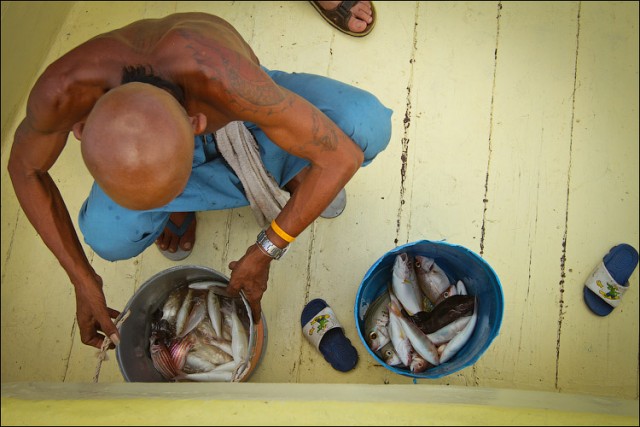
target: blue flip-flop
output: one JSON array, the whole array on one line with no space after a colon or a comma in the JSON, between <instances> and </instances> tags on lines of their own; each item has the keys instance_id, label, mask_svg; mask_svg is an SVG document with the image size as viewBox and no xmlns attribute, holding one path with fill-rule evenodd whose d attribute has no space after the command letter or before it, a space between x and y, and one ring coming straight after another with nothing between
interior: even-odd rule
<instances>
[{"instance_id":1,"label":"blue flip-flop","mask_svg":"<svg viewBox=\"0 0 640 427\"><path fill-rule=\"evenodd\" d=\"M179 227L169 219L166 224L166 227L180 238L184 235L193 221L195 217L195 212L189 212L182 223ZM175 252L171 252L168 250L163 250L158 247L161 253L167 258L173 261L178 261L182 260L186 258L191 254L192 250L187 251L178 246Z\"/></svg>"},{"instance_id":2,"label":"blue flip-flop","mask_svg":"<svg viewBox=\"0 0 640 427\"><path fill-rule=\"evenodd\" d=\"M305 306L301 315L301 322L304 336L311 342L331 365L335 369L339 371L346 372L354 368L358 361L358 353L344 333L344 331L335 314L325 301L321 299L314 299Z\"/></svg>"},{"instance_id":3,"label":"blue flip-flop","mask_svg":"<svg viewBox=\"0 0 640 427\"><path fill-rule=\"evenodd\" d=\"M583 293L585 302L592 312L600 316L605 316L611 313L619 304L624 293L629 287L628 281L638 264L638 252L631 246L627 244L620 244L613 247L604 257L602 261L593 271L585 283Z\"/></svg>"}]
</instances>

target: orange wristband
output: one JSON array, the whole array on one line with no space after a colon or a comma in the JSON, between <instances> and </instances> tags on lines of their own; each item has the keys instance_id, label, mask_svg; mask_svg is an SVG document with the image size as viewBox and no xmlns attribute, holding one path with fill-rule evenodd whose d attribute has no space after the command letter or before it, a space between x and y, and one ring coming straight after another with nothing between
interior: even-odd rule
<instances>
[{"instance_id":1,"label":"orange wristband","mask_svg":"<svg viewBox=\"0 0 640 427\"><path fill-rule=\"evenodd\" d=\"M276 234L284 240L289 243L293 242L295 239L295 237L292 237L278 226L274 219L271 224L271 227Z\"/></svg>"}]
</instances>

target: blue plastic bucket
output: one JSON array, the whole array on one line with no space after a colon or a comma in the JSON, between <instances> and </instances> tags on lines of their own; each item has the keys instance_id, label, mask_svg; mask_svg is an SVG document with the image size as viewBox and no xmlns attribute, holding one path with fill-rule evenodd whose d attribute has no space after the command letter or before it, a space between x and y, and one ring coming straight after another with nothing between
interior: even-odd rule
<instances>
[{"instance_id":1,"label":"blue plastic bucket","mask_svg":"<svg viewBox=\"0 0 640 427\"><path fill-rule=\"evenodd\" d=\"M400 246L388 252L373 264L364 277L357 292L354 311L357 330L361 340L372 357L383 366L395 373L415 378L437 379L456 372L472 365L479 359L499 333L503 317L504 299L500 280L490 265L476 253L464 247L441 241L422 240ZM404 252L414 255L422 255L433 259L447 274L454 285L459 280L464 281L468 294L477 296L477 322L469 341L448 361L419 373L412 373L408 368L389 366L369 346L366 339L365 318L368 308L387 290L391 280L394 262L397 255Z\"/></svg>"}]
</instances>

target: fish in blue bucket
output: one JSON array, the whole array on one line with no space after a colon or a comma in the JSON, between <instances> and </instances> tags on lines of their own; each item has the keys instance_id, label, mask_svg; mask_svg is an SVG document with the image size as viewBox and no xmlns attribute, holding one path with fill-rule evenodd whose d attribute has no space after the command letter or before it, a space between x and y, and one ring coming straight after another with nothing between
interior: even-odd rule
<instances>
[{"instance_id":1,"label":"fish in blue bucket","mask_svg":"<svg viewBox=\"0 0 640 427\"><path fill-rule=\"evenodd\" d=\"M420 241L397 248L383 257L368 271L358 292L356 304L356 320L360 329L364 324L364 333L359 329L360 336L368 344L371 353L385 362L392 371L405 375L427 378L437 378L455 371L472 363L482 354L497 334L502 320L503 298L499 280L489 265L477 255L465 248L443 242ZM397 288L409 308L400 303L394 315L390 307L390 296ZM407 339L411 348L395 348L391 338L394 327L406 346ZM488 303L480 314L478 291ZM427 332L419 328L427 317L431 326ZM404 321L395 320L393 327L388 319L399 313ZM413 267L413 272L406 269L409 262ZM429 356L425 366L420 364L426 359L425 354ZM437 359L435 359L432 344L436 349ZM475 332L480 323L483 330ZM421 292L415 293L415 285ZM460 351L461 357L454 358ZM473 347L464 348L467 343ZM454 364L446 363L456 359ZM414 347L420 348L422 355ZM409 335L415 340L412 344ZM487 320L495 323L488 325ZM471 292L466 291L471 285Z\"/></svg>"}]
</instances>

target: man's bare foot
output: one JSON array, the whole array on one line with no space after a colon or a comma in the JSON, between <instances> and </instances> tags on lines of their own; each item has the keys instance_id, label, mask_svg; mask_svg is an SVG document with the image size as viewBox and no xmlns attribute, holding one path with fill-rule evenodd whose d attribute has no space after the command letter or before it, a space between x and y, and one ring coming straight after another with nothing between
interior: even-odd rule
<instances>
[{"instance_id":1,"label":"man's bare foot","mask_svg":"<svg viewBox=\"0 0 640 427\"><path fill-rule=\"evenodd\" d=\"M352 15L349 20L348 23L349 30L356 33L360 33L366 30L368 25L373 22L373 13L370 1L358 1L350 10ZM317 1L321 8L328 11L337 9L336 8L340 5L341 1Z\"/></svg>"},{"instance_id":2,"label":"man's bare foot","mask_svg":"<svg viewBox=\"0 0 640 427\"><path fill-rule=\"evenodd\" d=\"M170 215L167 225L156 241L158 248L162 251L166 251L172 254L185 251L190 253L195 242L195 238L196 222L195 213L191 212L189 213L177 212Z\"/></svg>"}]
</instances>

